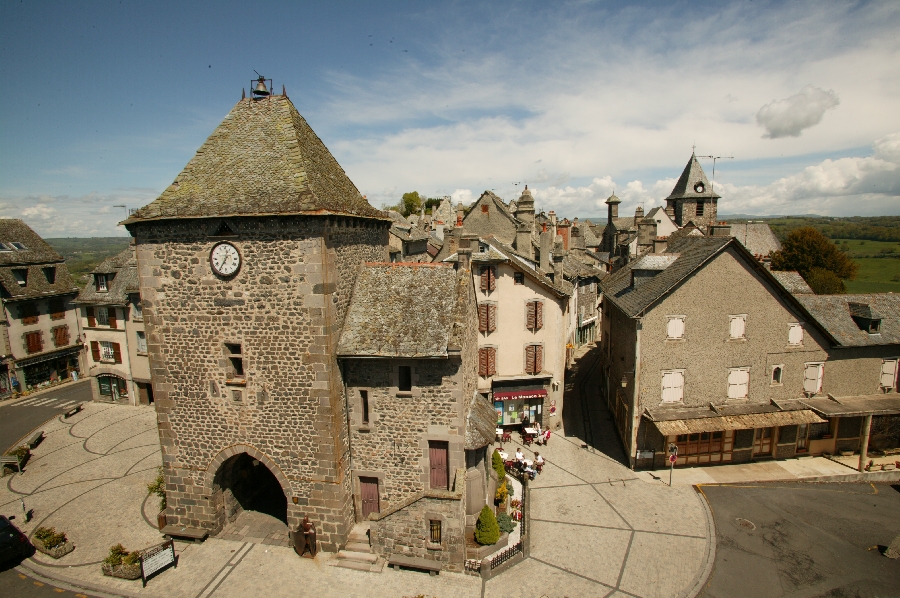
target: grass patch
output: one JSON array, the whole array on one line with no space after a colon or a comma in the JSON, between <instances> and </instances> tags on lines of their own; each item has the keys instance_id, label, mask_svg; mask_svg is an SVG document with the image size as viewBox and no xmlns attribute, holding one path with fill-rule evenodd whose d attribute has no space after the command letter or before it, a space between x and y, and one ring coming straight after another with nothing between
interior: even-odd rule
<instances>
[{"instance_id":1,"label":"grass patch","mask_svg":"<svg viewBox=\"0 0 900 598\"><path fill-rule=\"evenodd\" d=\"M849 293L880 293L891 292L900 293L900 242L877 241L848 239L840 239L835 242L843 250L860 266L857 278L851 281L845 281L845 285Z\"/></svg>"}]
</instances>

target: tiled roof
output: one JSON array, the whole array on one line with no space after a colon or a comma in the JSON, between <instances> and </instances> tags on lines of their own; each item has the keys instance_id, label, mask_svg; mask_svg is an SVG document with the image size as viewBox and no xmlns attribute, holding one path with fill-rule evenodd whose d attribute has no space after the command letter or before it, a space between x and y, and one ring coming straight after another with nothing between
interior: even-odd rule
<instances>
[{"instance_id":1,"label":"tiled roof","mask_svg":"<svg viewBox=\"0 0 900 598\"><path fill-rule=\"evenodd\" d=\"M766 257L781 249L781 245L777 238L772 231L768 224L764 223L752 222L754 223L743 223L731 224L731 235L738 239L753 255Z\"/></svg>"},{"instance_id":2,"label":"tiled roof","mask_svg":"<svg viewBox=\"0 0 900 598\"><path fill-rule=\"evenodd\" d=\"M671 252L680 254L678 258L667 268L652 278L635 287L631 287L631 276L634 261L600 281L604 296L618 305L629 317L635 317L672 289L678 283L734 241L729 237L684 238L667 249Z\"/></svg>"},{"instance_id":3,"label":"tiled roof","mask_svg":"<svg viewBox=\"0 0 900 598\"><path fill-rule=\"evenodd\" d=\"M635 220L633 216L629 216L627 217L623 217L613 218L611 222L615 226L616 230L621 231L637 231L637 225L635 224Z\"/></svg>"},{"instance_id":4,"label":"tiled roof","mask_svg":"<svg viewBox=\"0 0 900 598\"><path fill-rule=\"evenodd\" d=\"M527 274L535 281L562 297L571 295L573 291L573 285L564 279L551 281L545 272L532 260L521 255L513 248L492 236L479 239L491 247L491 255L500 255L512 265ZM473 263L477 263L479 254L473 253L472 259ZM485 261L495 261L493 258Z\"/></svg>"},{"instance_id":5,"label":"tiled roof","mask_svg":"<svg viewBox=\"0 0 900 598\"><path fill-rule=\"evenodd\" d=\"M793 294L813 294L814 292L799 273L795 271L772 271L771 273L787 291Z\"/></svg>"},{"instance_id":6,"label":"tiled roof","mask_svg":"<svg viewBox=\"0 0 900 598\"><path fill-rule=\"evenodd\" d=\"M264 99L239 101L174 181L158 198L129 217L126 224L154 219L273 214L339 214L384 219L385 215L367 202L326 147L286 96L270 96Z\"/></svg>"},{"instance_id":7,"label":"tiled roof","mask_svg":"<svg viewBox=\"0 0 900 598\"><path fill-rule=\"evenodd\" d=\"M713 191L705 174L695 155L692 155L670 194L666 199L674 199L719 198L720 196ZM694 188L698 182L702 182L704 191L701 193L697 193Z\"/></svg>"},{"instance_id":8,"label":"tiled roof","mask_svg":"<svg viewBox=\"0 0 900 598\"><path fill-rule=\"evenodd\" d=\"M678 259L679 254L670 253L660 254L654 254L646 254L633 262L630 266L632 270L656 270L661 271L666 269Z\"/></svg>"},{"instance_id":9,"label":"tiled roof","mask_svg":"<svg viewBox=\"0 0 900 598\"><path fill-rule=\"evenodd\" d=\"M465 326L465 314L459 314L460 302L466 300L457 295L467 292L467 287L457 279L466 278L471 286L471 275L467 272L458 274L452 267L442 264L366 263L358 275L336 354L347 357L448 357L448 349L461 341L457 327Z\"/></svg>"},{"instance_id":10,"label":"tiled roof","mask_svg":"<svg viewBox=\"0 0 900 598\"><path fill-rule=\"evenodd\" d=\"M471 450L478 449L494 442L497 417L495 409L482 395L476 392L469 406L467 414L465 438L465 450Z\"/></svg>"},{"instance_id":11,"label":"tiled roof","mask_svg":"<svg viewBox=\"0 0 900 598\"><path fill-rule=\"evenodd\" d=\"M0 247L0 265L36 264L47 263L64 262L63 257L58 253L25 223L19 219L5 219L0 219L0 241L6 248ZM25 249L16 249L11 243L20 243Z\"/></svg>"},{"instance_id":12,"label":"tiled roof","mask_svg":"<svg viewBox=\"0 0 900 598\"><path fill-rule=\"evenodd\" d=\"M892 293L872 294L814 295L809 294L797 295L796 298L837 343L843 346L866 346L896 344L900 343L900 295ZM860 329L852 317L850 303L864 304L881 316L880 333L872 334Z\"/></svg>"},{"instance_id":13,"label":"tiled roof","mask_svg":"<svg viewBox=\"0 0 900 598\"><path fill-rule=\"evenodd\" d=\"M139 293L139 282L137 270L137 264L134 254L133 247L129 247L118 255L108 258L92 270L92 274L116 274L109 283L107 292L100 292L96 290L93 276L76 299L76 303L85 304L108 305L127 305L129 301L129 295Z\"/></svg>"}]
</instances>

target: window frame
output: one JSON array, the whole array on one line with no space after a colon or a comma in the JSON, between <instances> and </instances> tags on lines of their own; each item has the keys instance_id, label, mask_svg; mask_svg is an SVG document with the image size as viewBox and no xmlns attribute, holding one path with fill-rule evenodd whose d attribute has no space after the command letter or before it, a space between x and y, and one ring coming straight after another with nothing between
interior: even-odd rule
<instances>
[{"instance_id":1,"label":"window frame","mask_svg":"<svg viewBox=\"0 0 900 598\"><path fill-rule=\"evenodd\" d=\"M525 276L523 272L515 271L513 275L514 285L525 285Z\"/></svg>"},{"instance_id":2,"label":"window frame","mask_svg":"<svg viewBox=\"0 0 900 598\"><path fill-rule=\"evenodd\" d=\"M770 386L783 386L784 364L774 364L771 366L770 377ZM778 372L777 381L776 378L776 370Z\"/></svg>"},{"instance_id":3,"label":"window frame","mask_svg":"<svg viewBox=\"0 0 900 598\"><path fill-rule=\"evenodd\" d=\"M525 345L524 356L524 373L530 375L537 375L543 372L544 360L544 343L529 343ZM533 351L533 356L529 357L529 351ZM539 363L541 367L537 367Z\"/></svg>"},{"instance_id":4,"label":"window frame","mask_svg":"<svg viewBox=\"0 0 900 598\"><path fill-rule=\"evenodd\" d=\"M95 273L95 287L97 292L108 292L108 278L107 274L103 273Z\"/></svg>"},{"instance_id":5,"label":"window frame","mask_svg":"<svg viewBox=\"0 0 900 598\"><path fill-rule=\"evenodd\" d=\"M148 352L147 346L146 331L136 331L136 352L139 354L147 354Z\"/></svg>"},{"instance_id":6,"label":"window frame","mask_svg":"<svg viewBox=\"0 0 900 598\"><path fill-rule=\"evenodd\" d=\"M223 350L227 359L226 384L230 382L235 383L241 383L245 381L245 370L243 347L242 343L238 342L223 342Z\"/></svg>"},{"instance_id":7,"label":"window frame","mask_svg":"<svg viewBox=\"0 0 900 598\"><path fill-rule=\"evenodd\" d=\"M100 349L101 361L107 361L112 362L115 358L114 343L115 342L111 341L99 340Z\"/></svg>"},{"instance_id":8,"label":"window frame","mask_svg":"<svg viewBox=\"0 0 900 598\"><path fill-rule=\"evenodd\" d=\"M685 340L685 325L686 315L668 315L666 323L666 340ZM681 325L681 332L680 336L670 336L670 326L673 321L680 321Z\"/></svg>"},{"instance_id":9,"label":"window frame","mask_svg":"<svg viewBox=\"0 0 900 598\"><path fill-rule=\"evenodd\" d=\"M747 314L729 314L729 327L728 334L729 336L728 341L742 341L747 339L746 334ZM742 321L742 328L740 336L735 336L732 334L735 321Z\"/></svg>"},{"instance_id":10,"label":"window frame","mask_svg":"<svg viewBox=\"0 0 900 598\"><path fill-rule=\"evenodd\" d=\"M802 347L804 339L804 330L802 322L788 323L789 330L788 331L788 346L793 347ZM800 338L798 342L794 343L791 342L791 334L794 329L799 329Z\"/></svg>"},{"instance_id":11,"label":"window frame","mask_svg":"<svg viewBox=\"0 0 900 598\"><path fill-rule=\"evenodd\" d=\"M109 326L110 319L109 316L109 307L105 306L97 306L96 310L97 308L95 319L97 325L104 326Z\"/></svg>"}]
</instances>

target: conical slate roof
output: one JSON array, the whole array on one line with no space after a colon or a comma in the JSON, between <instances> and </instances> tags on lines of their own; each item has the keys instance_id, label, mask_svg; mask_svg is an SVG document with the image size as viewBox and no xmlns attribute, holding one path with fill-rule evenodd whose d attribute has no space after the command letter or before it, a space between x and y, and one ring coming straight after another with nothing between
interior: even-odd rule
<instances>
[{"instance_id":1,"label":"conical slate roof","mask_svg":"<svg viewBox=\"0 0 900 598\"><path fill-rule=\"evenodd\" d=\"M126 223L158 219L215 217L240 215L335 214L387 219L384 213L370 206L327 148L285 95L239 101L201 147L171 185L155 200L130 216Z\"/></svg>"},{"instance_id":2,"label":"conical slate roof","mask_svg":"<svg viewBox=\"0 0 900 598\"><path fill-rule=\"evenodd\" d=\"M691 158L685 168L673 189L667 200L682 199L705 198L720 198L720 196L713 191L705 174L695 155L693 153ZM697 192L695 189L698 183L702 184L703 192Z\"/></svg>"},{"instance_id":3,"label":"conical slate roof","mask_svg":"<svg viewBox=\"0 0 900 598\"><path fill-rule=\"evenodd\" d=\"M621 200L614 194L613 194L604 202L607 204L620 204Z\"/></svg>"}]
</instances>

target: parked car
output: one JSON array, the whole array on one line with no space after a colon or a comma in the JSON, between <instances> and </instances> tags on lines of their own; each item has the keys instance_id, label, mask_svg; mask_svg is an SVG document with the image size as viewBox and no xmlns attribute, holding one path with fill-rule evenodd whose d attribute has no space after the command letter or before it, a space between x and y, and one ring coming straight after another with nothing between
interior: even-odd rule
<instances>
[{"instance_id":1,"label":"parked car","mask_svg":"<svg viewBox=\"0 0 900 598\"><path fill-rule=\"evenodd\" d=\"M32 547L28 540L27 536L17 528L4 516L0 516L0 562L5 562L12 559L29 557L32 552Z\"/></svg>"}]
</instances>

